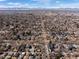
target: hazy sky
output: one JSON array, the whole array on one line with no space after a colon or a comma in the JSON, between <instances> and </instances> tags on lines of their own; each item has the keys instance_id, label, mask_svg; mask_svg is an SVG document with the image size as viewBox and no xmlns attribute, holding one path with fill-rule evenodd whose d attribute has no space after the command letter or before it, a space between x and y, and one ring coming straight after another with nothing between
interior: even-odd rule
<instances>
[{"instance_id":1,"label":"hazy sky","mask_svg":"<svg viewBox=\"0 0 79 59\"><path fill-rule=\"evenodd\" d=\"M0 0L0 8L8 8L13 7L11 8L16 7L30 8L79 8L79 0Z\"/></svg>"}]
</instances>

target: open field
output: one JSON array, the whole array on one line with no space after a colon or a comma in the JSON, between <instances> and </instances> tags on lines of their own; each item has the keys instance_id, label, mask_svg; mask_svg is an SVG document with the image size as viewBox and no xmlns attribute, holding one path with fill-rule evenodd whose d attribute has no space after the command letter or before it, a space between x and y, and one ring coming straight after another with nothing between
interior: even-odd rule
<instances>
[{"instance_id":1,"label":"open field","mask_svg":"<svg viewBox=\"0 0 79 59\"><path fill-rule=\"evenodd\" d=\"M38 10L22 11L12 11L14 12L7 10L9 11L1 11L0 14L0 59L79 59L79 13L75 12L65 11L58 10L60 11L54 10L55 11L49 10Z\"/></svg>"}]
</instances>

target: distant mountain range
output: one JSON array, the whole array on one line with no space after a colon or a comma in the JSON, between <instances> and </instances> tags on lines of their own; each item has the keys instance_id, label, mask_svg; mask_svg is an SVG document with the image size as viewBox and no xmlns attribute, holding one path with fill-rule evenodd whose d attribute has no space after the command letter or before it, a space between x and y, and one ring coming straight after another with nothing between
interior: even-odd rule
<instances>
[{"instance_id":1,"label":"distant mountain range","mask_svg":"<svg viewBox=\"0 0 79 59\"><path fill-rule=\"evenodd\" d=\"M79 8L0 8L0 10L68 10L79 11Z\"/></svg>"},{"instance_id":2,"label":"distant mountain range","mask_svg":"<svg viewBox=\"0 0 79 59\"><path fill-rule=\"evenodd\" d=\"M66 12L79 13L79 8L49 8L51 9L42 8L38 9L40 8L0 8L0 13L22 13L20 12L24 13L28 12L27 13L31 12L29 13L33 12L37 12L42 11L40 12L44 11L48 11L51 12L49 11L53 12L52 11L56 12L54 11L58 12L56 11L61 12Z\"/></svg>"}]
</instances>

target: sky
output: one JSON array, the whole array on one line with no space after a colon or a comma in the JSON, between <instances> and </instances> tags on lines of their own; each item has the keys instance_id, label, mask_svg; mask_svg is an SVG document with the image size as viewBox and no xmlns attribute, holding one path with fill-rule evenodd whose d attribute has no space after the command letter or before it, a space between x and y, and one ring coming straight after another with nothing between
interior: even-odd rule
<instances>
[{"instance_id":1,"label":"sky","mask_svg":"<svg viewBox=\"0 0 79 59\"><path fill-rule=\"evenodd\" d=\"M79 0L0 0L0 8L79 8Z\"/></svg>"}]
</instances>

